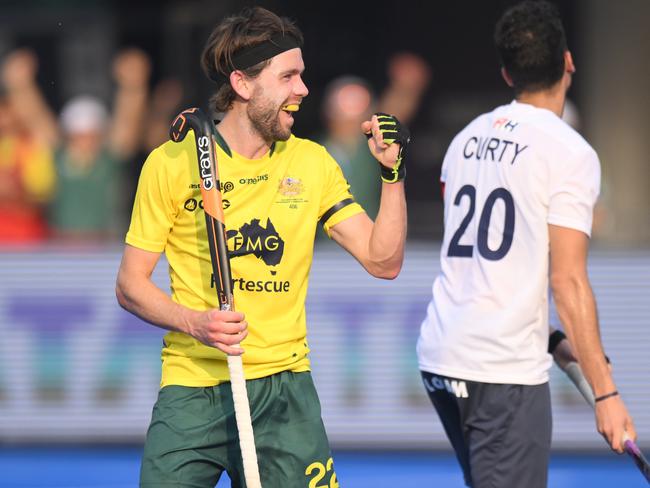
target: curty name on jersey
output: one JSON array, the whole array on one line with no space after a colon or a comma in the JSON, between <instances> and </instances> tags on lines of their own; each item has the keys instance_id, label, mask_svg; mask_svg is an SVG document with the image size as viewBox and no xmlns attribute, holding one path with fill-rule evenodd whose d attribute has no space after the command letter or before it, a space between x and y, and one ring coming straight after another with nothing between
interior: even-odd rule
<instances>
[{"instance_id":1,"label":"curty name on jersey","mask_svg":"<svg viewBox=\"0 0 650 488\"><path fill-rule=\"evenodd\" d=\"M203 188L206 190L210 190L214 188L214 180L212 174L212 164L209 153L210 149L209 140L207 136L201 136L198 140L199 159L201 171L200 172L200 176L203 182Z\"/></svg>"},{"instance_id":2,"label":"curty name on jersey","mask_svg":"<svg viewBox=\"0 0 650 488\"><path fill-rule=\"evenodd\" d=\"M504 161L514 165L518 157L529 146L523 146L514 141L492 137L480 137L472 136L466 142L463 148L463 156L467 159L476 158L474 159L486 161L488 160L500 162Z\"/></svg>"},{"instance_id":3,"label":"curty name on jersey","mask_svg":"<svg viewBox=\"0 0 650 488\"><path fill-rule=\"evenodd\" d=\"M452 380L432 375L430 379L423 378L425 388L430 392L434 392L437 390L445 390L459 398L468 398L468 391L466 382L461 380Z\"/></svg>"}]
</instances>

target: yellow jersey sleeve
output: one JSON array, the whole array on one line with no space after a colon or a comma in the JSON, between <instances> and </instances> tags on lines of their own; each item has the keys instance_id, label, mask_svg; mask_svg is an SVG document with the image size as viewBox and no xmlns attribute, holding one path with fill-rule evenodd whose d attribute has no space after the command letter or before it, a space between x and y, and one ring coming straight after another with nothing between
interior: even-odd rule
<instances>
[{"instance_id":1,"label":"yellow jersey sleeve","mask_svg":"<svg viewBox=\"0 0 650 488\"><path fill-rule=\"evenodd\" d=\"M364 212L363 208L355 201L350 191L349 185L345 178L339 165L328 152L324 149L324 170L323 193L319 210L319 218L327 235L330 236L330 228L352 216Z\"/></svg>"},{"instance_id":2,"label":"yellow jersey sleeve","mask_svg":"<svg viewBox=\"0 0 650 488\"><path fill-rule=\"evenodd\" d=\"M140 176L132 213L130 226L126 236L126 243L144 250L154 252L160 252L164 251L175 217L174 204L169 186L168 169L167 159L160 153L162 149L158 148L151 153L144 164Z\"/></svg>"}]
</instances>

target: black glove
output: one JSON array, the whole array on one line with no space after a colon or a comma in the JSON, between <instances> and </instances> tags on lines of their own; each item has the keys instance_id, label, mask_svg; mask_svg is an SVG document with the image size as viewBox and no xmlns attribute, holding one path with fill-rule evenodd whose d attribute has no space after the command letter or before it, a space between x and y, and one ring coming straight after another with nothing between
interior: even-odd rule
<instances>
[{"instance_id":1,"label":"black glove","mask_svg":"<svg viewBox=\"0 0 650 488\"><path fill-rule=\"evenodd\" d=\"M398 121L396 117L383 113L376 113L379 124L379 129L382 134L384 142L388 145L397 142L400 147L395 164L391 169L380 163L382 181L388 183L395 183L401 181L405 178L406 171L404 161L406 153L406 149L410 141L410 131ZM373 134L366 134L369 139Z\"/></svg>"}]
</instances>

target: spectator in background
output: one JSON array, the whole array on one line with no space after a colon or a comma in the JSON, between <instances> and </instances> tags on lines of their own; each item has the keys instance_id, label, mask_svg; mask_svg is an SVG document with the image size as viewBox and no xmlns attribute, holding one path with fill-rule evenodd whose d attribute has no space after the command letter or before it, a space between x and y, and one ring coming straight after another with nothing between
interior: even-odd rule
<instances>
[{"instance_id":1,"label":"spectator in background","mask_svg":"<svg viewBox=\"0 0 650 488\"><path fill-rule=\"evenodd\" d=\"M124 198L125 208L131 206L135 196L136 185L144 162L151 151L166 142L169 138L169 129L175 117L181 109L184 90L181 82L174 78L165 78L157 82L153 88L144 119L144 124L142 128L141 141L136 151L130 156L125 173Z\"/></svg>"},{"instance_id":2,"label":"spectator in background","mask_svg":"<svg viewBox=\"0 0 650 488\"><path fill-rule=\"evenodd\" d=\"M368 151L364 136L360 134L359 127L362 122L369 119L374 110L374 98L369 85L366 81L360 78L351 76L342 76L330 82L326 89L323 106L323 114L327 131L325 138L321 141L340 166L350 186L351 192L357 201L366 211L370 218L374 219L377 215L381 185L381 179L369 176L379 172L376 161Z\"/></svg>"},{"instance_id":3,"label":"spectator in background","mask_svg":"<svg viewBox=\"0 0 650 488\"><path fill-rule=\"evenodd\" d=\"M381 186L380 180L368 176L379 172L379 168L374 158L368 153L366 139L359 131L360 124L369 117L375 110L393 115L407 125L415 114L420 100L430 80L431 75L429 67L423 59L412 53L401 53L392 57L388 64L389 84L379 100L375 100L369 84L363 79L352 76L343 76L332 81L326 88L322 110L326 133L320 142L325 146L339 164L350 186L351 192L373 220L377 216Z\"/></svg>"},{"instance_id":4,"label":"spectator in background","mask_svg":"<svg viewBox=\"0 0 650 488\"><path fill-rule=\"evenodd\" d=\"M31 93L29 98L38 99L38 91L35 85L36 60L33 54L26 50L19 50L10 54L2 64L1 73L3 85L0 89L0 244L31 244L41 242L48 236L48 226L43 214L43 207L50 199L54 188L55 176L52 154L47 143L47 133L39 131L42 121L39 117L30 117L29 107L20 103L26 93Z\"/></svg>"},{"instance_id":5,"label":"spectator in background","mask_svg":"<svg viewBox=\"0 0 650 488\"><path fill-rule=\"evenodd\" d=\"M25 92L19 102L30 108L29 118L41 118L44 132L49 145L55 152L55 161L57 173L57 187L50 209L50 222L56 237L66 240L98 240L117 235L122 229L124 208L119 204L126 199L122 179L123 162L130 160L137 150L141 141L143 120L147 102L150 65L148 57L141 50L129 49L118 54L113 63L113 75L117 85L114 103L114 112L112 118L100 100L94 97L85 95L75 97L65 104L58 122L38 91Z\"/></svg>"},{"instance_id":6,"label":"spectator in background","mask_svg":"<svg viewBox=\"0 0 650 488\"><path fill-rule=\"evenodd\" d=\"M143 148L147 155L160 145L166 142L169 138L169 129L175 117L179 112L184 93L182 85L180 81L174 78L167 78L158 82L153 89L148 111L146 127L144 127Z\"/></svg>"},{"instance_id":7,"label":"spectator in background","mask_svg":"<svg viewBox=\"0 0 650 488\"><path fill-rule=\"evenodd\" d=\"M381 182L377 160L367 151L367 138L358 130L364 120L368 120L375 111L392 114L406 125L412 120L431 77L430 68L424 60L412 53L399 53L388 60L388 85L377 102L370 86L364 79L353 76L342 76L331 81L326 88L322 108L326 134L320 141L340 166L356 201L363 207L370 218L374 220L378 212L381 192ZM348 353L342 355L346 364L342 366L347 372L344 381L344 401L347 405L358 406L360 399L363 365L366 360L362 344L364 333L363 323L351 320L343 329L345 338L342 346ZM317 231L317 237L321 242L327 239L322 229Z\"/></svg>"}]
</instances>

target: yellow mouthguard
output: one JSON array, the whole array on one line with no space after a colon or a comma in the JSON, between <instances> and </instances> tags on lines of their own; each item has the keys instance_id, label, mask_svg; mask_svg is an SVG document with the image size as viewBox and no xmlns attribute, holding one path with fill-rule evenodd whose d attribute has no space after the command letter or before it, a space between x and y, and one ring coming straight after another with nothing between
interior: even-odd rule
<instances>
[{"instance_id":1,"label":"yellow mouthguard","mask_svg":"<svg viewBox=\"0 0 650 488\"><path fill-rule=\"evenodd\" d=\"M289 104L282 107L282 110L292 112L297 112L299 109L299 104Z\"/></svg>"}]
</instances>

